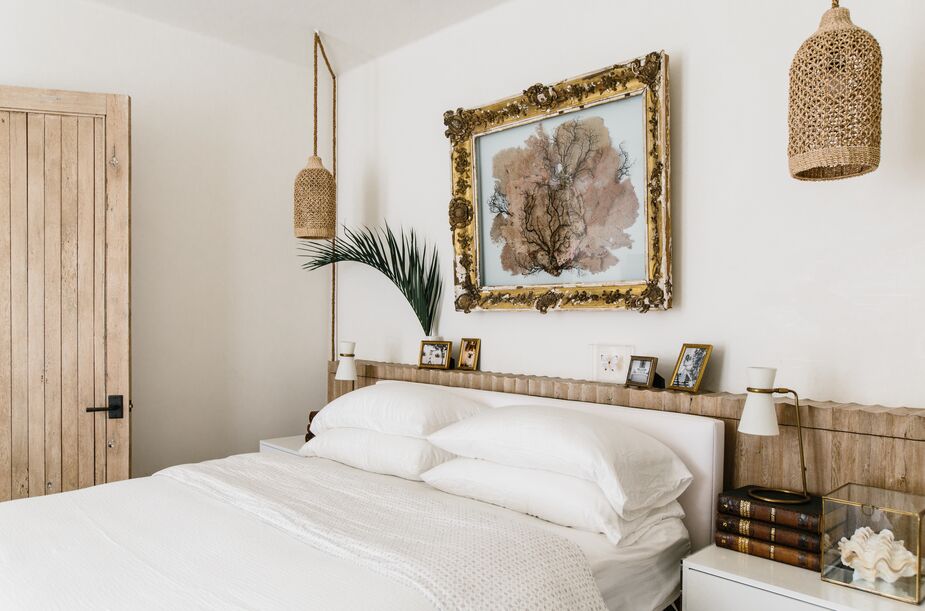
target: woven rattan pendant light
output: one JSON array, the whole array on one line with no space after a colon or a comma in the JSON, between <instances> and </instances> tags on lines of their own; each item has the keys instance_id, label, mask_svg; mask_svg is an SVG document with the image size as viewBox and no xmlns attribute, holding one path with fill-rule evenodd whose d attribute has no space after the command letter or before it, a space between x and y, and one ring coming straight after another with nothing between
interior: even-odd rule
<instances>
[{"instance_id":1,"label":"woven rattan pendant light","mask_svg":"<svg viewBox=\"0 0 925 611\"><path fill-rule=\"evenodd\" d=\"M871 34L852 23L848 9L839 7L839 0L833 0L831 9L824 14L818 31L803 43L793 61L790 72L789 133L789 167L793 178L815 181L840 179L865 174L876 169L880 163L882 57L879 44Z\"/></svg>"},{"instance_id":2,"label":"woven rattan pendant light","mask_svg":"<svg viewBox=\"0 0 925 611\"><path fill-rule=\"evenodd\" d=\"M315 239L334 239L336 230L336 78L318 33L315 31L313 49L313 154L309 159L305 168L301 170L295 180L294 191L294 229L296 238ZM318 57L319 47L332 80L333 102L333 132L332 161L333 173L326 170L318 154Z\"/></svg>"}]
</instances>

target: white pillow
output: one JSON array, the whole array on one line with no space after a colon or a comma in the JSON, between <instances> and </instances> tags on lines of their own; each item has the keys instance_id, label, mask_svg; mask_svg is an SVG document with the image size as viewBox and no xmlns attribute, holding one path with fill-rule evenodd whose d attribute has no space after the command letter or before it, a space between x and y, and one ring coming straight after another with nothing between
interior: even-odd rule
<instances>
[{"instance_id":1,"label":"white pillow","mask_svg":"<svg viewBox=\"0 0 925 611\"><path fill-rule=\"evenodd\" d=\"M336 461L367 471L401 477L406 479L420 481L422 473L454 457L423 439L393 435L360 429L343 428L330 430L314 437L300 448L300 454L310 457L315 456Z\"/></svg>"},{"instance_id":2,"label":"white pillow","mask_svg":"<svg viewBox=\"0 0 925 611\"><path fill-rule=\"evenodd\" d=\"M586 480L551 472L507 466L476 459L458 458L439 465L423 474L422 479L430 485L445 492L482 501L534 516L558 524L586 531L603 533L614 545L631 545L653 524L669 518L684 518L684 511L676 500L664 507L656 508L637 520L627 521L618 516L597 485Z\"/></svg>"},{"instance_id":3,"label":"white pillow","mask_svg":"<svg viewBox=\"0 0 925 611\"><path fill-rule=\"evenodd\" d=\"M665 445L644 433L605 417L576 410L547 406L513 406L487 410L438 431L428 437L431 443L453 454L470 458L479 458L510 466L543 470L584 479L596 483L616 512L625 520L635 520L646 515L651 509L666 505L680 496L691 482L692 475L680 459Z\"/></svg>"},{"instance_id":4,"label":"white pillow","mask_svg":"<svg viewBox=\"0 0 925 611\"><path fill-rule=\"evenodd\" d=\"M488 406L437 387L408 383L388 383L364 387L348 393L336 399L323 408L312 421L310 429L316 436L330 429L349 427L377 431L390 434L423 438L440 428L477 413Z\"/></svg>"}]
</instances>

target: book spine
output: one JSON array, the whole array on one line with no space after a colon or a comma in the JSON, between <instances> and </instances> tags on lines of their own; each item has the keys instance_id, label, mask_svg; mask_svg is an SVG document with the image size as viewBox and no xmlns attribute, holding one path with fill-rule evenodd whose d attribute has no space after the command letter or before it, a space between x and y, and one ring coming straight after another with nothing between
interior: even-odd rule
<instances>
[{"instance_id":1,"label":"book spine","mask_svg":"<svg viewBox=\"0 0 925 611\"><path fill-rule=\"evenodd\" d=\"M820 532L820 520L818 515L807 514L778 506L772 506L763 502L736 498L725 495L721 495L719 499L719 511L725 514L748 518L816 533Z\"/></svg>"},{"instance_id":2,"label":"book spine","mask_svg":"<svg viewBox=\"0 0 925 611\"><path fill-rule=\"evenodd\" d=\"M719 514L716 523L717 530L750 538L764 541L812 552L820 552L820 536L806 531L801 531L739 517Z\"/></svg>"},{"instance_id":3,"label":"book spine","mask_svg":"<svg viewBox=\"0 0 925 611\"><path fill-rule=\"evenodd\" d=\"M818 553L801 550L722 532L716 532L715 541L718 546L750 555L760 557L814 571L819 571L820 565L820 557Z\"/></svg>"}]
</instances>

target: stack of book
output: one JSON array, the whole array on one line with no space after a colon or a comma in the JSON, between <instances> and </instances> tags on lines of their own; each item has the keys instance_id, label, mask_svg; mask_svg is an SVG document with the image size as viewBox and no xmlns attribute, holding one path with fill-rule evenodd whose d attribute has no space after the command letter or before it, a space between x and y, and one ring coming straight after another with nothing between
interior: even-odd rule
<instances>
[{"instance_id":1,"label":"stack of book","mask_svg":"<svg viewBox=\"0 0 925 611\"><path fill-rule=\"evenodd\" d=\"M809 502L798 504L771 503L753 498L747 492L755 486L748 486L721 493L719 497L715 541L718 546L740 552L815 571L820 569L820 522L822 507L821 497L813 496Z\"/></svg>"}]
</instances>

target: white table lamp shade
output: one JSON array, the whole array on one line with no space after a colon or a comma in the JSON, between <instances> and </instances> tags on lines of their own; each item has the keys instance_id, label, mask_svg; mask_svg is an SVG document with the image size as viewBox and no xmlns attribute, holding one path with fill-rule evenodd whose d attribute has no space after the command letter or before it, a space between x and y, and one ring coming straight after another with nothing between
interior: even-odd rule
<instances>
[{"instance_id":1,"label":"white table lamp shade","mask_svg":"<svg viewBox=\"0 0 925 611\"><path fill-rule=\"evenodd\" d=\"M335 376L335 380L349 381L353 381L357 380L357 373L354 354L356 342L348 341L342 341L338 343L339 349L339 364Z\"/></svg>"},{"instance_id":2,"label":"white table lamp shade","mask_svg":"<svg viewBox=\"0 0 925 611\"><path fill-rule=\"evenodd\" d=\"M766 436L777 436L779 431L773 394L749 392L747 396L737 431L747 434ZM775 368L751 367L748 370L748 386L753 388L766 389L773 389L776 372Z\"/></svg>"}]
</instances>

